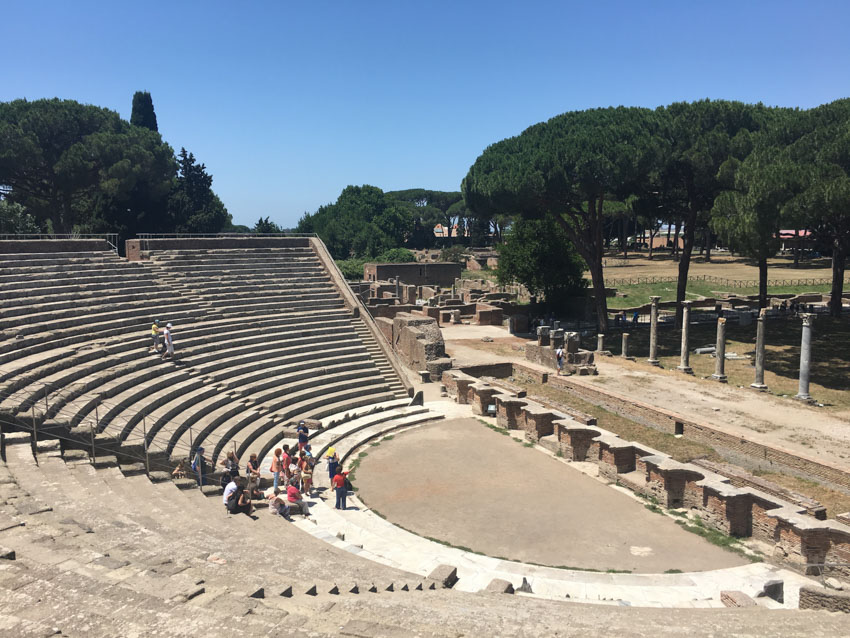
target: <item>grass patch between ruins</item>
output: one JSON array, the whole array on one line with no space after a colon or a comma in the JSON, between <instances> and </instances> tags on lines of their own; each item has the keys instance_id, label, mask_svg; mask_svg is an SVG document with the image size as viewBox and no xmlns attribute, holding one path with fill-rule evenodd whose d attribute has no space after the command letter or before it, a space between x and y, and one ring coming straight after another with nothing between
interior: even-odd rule
<instances>
[{"instance_id":1,"label":"grass patch between ruins","mask_svg":"<svg viewBox=\"0 0 850 638\"><path fill-rule=\"evenodd\" d=\"M828 487L814 481L791 475L773 471L755 469L752 473L756 476L763 478L793 491L807 496L816 500L827 509L827 518L833 518L838 514L850 511L850 495Z\"/></svg>"},{"instance_id":2,"label":"grass patch between ruins","mask_svg":"<svg viewBox=\"0 0 850 638\"><path fill-rule=\"evenodd\" d=\"M675 460L683 463L699 458L721 461L720 455L710 446L683 438L677 438L673 435L637 423L601 407L570 395L566 391L546 384L532 383L516 381L515 383L525 389L531 399L544 401L556 409L562 409L568 406L586 413L596 418L599 427L616 434L625 440L637 442L669 455Z\"/></svg>"},{"instance_id":3,"label":"grass patch between ruins","mask_svg":"<svg viewBox=\"0 0 850 638\"><path fill-rule=\"evenodd\" d=\"M752 562L762 562L762 558L745 549L738 539L706 526L699 516L694 516L687 521L681 520L674 521L684 529L701 537L714 545L736 553L747 558Z\"/></svg>"}]
</instances>

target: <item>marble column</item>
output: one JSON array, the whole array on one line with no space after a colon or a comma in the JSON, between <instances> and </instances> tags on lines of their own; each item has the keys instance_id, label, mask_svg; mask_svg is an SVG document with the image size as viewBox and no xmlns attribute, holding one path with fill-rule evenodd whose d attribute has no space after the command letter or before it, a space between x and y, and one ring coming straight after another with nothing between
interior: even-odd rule
<instances>
[{"instance_id":1,"label":"marble column","mask_svg":"<svg viewBox=\"0 0 850 638\"><path fill-rule=\"evenodd\" d=\"M805 313L801 315L802 321L802 332L798 394L793 398L804 401L812 401L809 391L811 354L811 345L812 325L815 318L815 314Z\"/></svg>"},{"instance_id":2,"label":"marble column","mask_svg":"<svg viewBox=\"0 0 850 638\"><path fill-rule=\"evenodd\" d=\"M757 318L757 328L755 358L755 379L750 387L763 391L767 391L767 387L764 381L765 343L765 315L766 309L761 309Z\"/></svg>"},{"instance_id":3,"label":"marble column","mask_svg":"<svg viewBox=\"0 0 850 638\"><path fill-rule=\"evenodd\" d=\"M628 359L628 349L629 333L624 332L622 335L622 339L621 356Z\"/></svg>"},{"instance_id":4,"label":"marble column","mask_svg":"<svg viewBox=\"0 0 850 638\"><path fill-rule=\"evenodd\" d=\"M596 351L599 352L603 351L604 347L604 334L597 334L597 346Z\"/></svg>"},{"instance_id":5,"label":"marble column","mask_svg":"<svg viewBox=\"0 0 850 638\"><path fill-rule=\"evenodd\" d=\"M715 349L716 361L715 372L712 376L712 378L723 383L727 383L727 375L725 375L725 356L726 338L725 334L726 322L726 318L720 317L717 322L717 327L716 350Z\"/></svg>"},{"instance_id":6,"label":"marble column","mask_svg":"<svg viewBox=\"0 0 850 638\"><path fill-rule=\"evenodd\" d=\"M659 366L660 364L657 357L657 338L658 316L658 303L661 297L657 296L652 296L651 298L650 321L650 349L648 363L654 366Z\"/></svg>"},{"instance_id":7,"label":"marble column","mask_svg":"<svg viewBox=\"0 0 850 638\"><path fill-rule=\"evenodd\" d=\"M677 368L680 371L687 374L693 374L693 370L689 364L689 329L691 301L683 301L682 328L681 341L680 364Z\"/></svg>"}]
</instances>

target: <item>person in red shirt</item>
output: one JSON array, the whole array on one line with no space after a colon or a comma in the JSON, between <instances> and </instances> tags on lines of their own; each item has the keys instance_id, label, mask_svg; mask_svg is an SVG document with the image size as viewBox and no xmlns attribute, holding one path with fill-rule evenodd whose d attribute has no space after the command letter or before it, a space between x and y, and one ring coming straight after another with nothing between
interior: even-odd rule
<instances>
[{"instance_id":1,"label":"person in red shirt","mask_svg":"<svg viewBox=\"0 0 850 638\"><path fill-rule=\"evenodd\" d=\"M291 483L287 488L287 499L289 502L298 504L300 508L301 514L305 517L309 517L309 511L307 503L303 499L301 494L295 484L296 479L293 478Z\"/></svg>"},{"instance_id":2,"label":"person in red shirt","mask_svg":"<svg viewBox=\"0 0 850 638\"><path fill-rule=\"evenodd\" d=\"M339 465L336 473L332 480L332 485L335 490L336 496L336 503L335 508L345 510L346 508L346 504L347 490L345 484L348 472L342 472L342 466Z\"/></svg>"}]
</instances>

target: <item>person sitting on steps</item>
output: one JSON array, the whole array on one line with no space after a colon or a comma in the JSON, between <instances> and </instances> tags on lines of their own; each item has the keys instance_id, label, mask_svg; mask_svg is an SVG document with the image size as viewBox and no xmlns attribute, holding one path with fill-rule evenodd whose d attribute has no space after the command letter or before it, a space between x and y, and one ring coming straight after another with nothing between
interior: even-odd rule
<instances>
[{"instance_id":1,"label":"person sitting on steps","mask_svg":"<svg viewBox=\"0 0 850 638\"><path fill-rule=\"evenodd\" d=\"M253 514L253 505L249 495L244 488L245 484L244 479L240 478L228 484L225 489L223 497L224 504L230 514L236 514L243 513L249 516Z\"/></svg>"}]
</instances>

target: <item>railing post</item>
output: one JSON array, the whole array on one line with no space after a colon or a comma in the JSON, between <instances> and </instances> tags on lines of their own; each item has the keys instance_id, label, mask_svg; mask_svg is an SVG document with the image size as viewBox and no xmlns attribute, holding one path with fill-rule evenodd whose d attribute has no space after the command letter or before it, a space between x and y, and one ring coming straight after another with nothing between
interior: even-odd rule
<instances>
[{"instance_id":1,"label":"railing post","mask_svg":"<svg viewBox=\"0 0 850 638\"><path fill-rule=\"evenodd\" d=\"M90 439L91 443L92 459L93 463L97 463L96 452L95 441L94 426L90 423Z\"/></svg>"},{"instance_id":2,"label":"railing post","mask_svg":"<svg viewBox=\"0 0 850 638\"><path fill-rule=\"evenodd\" d=\"M190 456L194 450L193 439L192 430L192 426L190 426L189 429L190 449ZM190 459L190 464L191 462L191 457Z\"/></svg>"},{"instance_id":3,"label":"railing post","mask_svg":"<svg viewBox=\"0 0 850 638\"><path fill-rule=\"evenodd\" d=\"M147 417L143 416L143 441L145 457L146 471L148 477L150 477L150 467L149 458L148 443L146 433L146 418Z\"/></svg>"},{"instance_id":4,"label":"railing post","mask_svg":"<svg viewBox=\"0 0 850 638\"><path fill-rule=\"evenodd\" d=\"M34 402L31 407L31 413L33 425L33 432L32 443L33 453L34 457L37 457L37 423L35 413L35 407Z\"/></svg>"}]
</instances>

